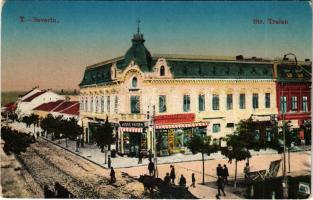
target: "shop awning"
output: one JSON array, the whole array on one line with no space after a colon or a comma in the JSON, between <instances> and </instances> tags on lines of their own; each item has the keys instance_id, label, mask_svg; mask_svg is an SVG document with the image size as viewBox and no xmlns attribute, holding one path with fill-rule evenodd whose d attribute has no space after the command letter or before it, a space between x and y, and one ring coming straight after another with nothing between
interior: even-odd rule
<instances>
[{"instance_id":1,"label":"shop awning","mask_svg":"<svg viewBox=\"0 0 313 200\"><path fill-rule=\"evenodd\" d=\"M178 124L170 124L156 125L155 128L158 129L164 129L179 128L197 127L203 127L208 126L209 122L196 122L192 123Z\"/></svg>"},{"instance_id":2,"label":"shop awning","mask_svg":"<svg viewBox=\"0 0 313 200\"><path fill-rule=\"evenodd\" d=\"M142 133L143 132L143 128L131 127L119 127L119 130L123 132L131 132Z\"/></svg>"}]
</instances>

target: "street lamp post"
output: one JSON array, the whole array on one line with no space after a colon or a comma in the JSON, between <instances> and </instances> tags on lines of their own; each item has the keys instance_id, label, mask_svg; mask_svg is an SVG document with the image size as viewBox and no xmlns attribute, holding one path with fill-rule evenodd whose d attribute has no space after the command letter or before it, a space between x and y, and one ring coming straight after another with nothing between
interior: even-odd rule
<instances>
[{"instance_id":1,"label":"street lamp post","mask_svg":"<svg viewBox=\"0 0 313 200\"><path fill-rule=\"evenodd\" d=\"M148 120L150 120L150 124L152 127L153 142L154 154L155 173L155 176L158 177L157 159L157 154L156 143L156 139L155 122L155 104L154 106L153 104L152 109L153 107L152 116L150 116L150 109L149 111L150 106L148 106L147 117Z\"/></svg>"}]
</instances>

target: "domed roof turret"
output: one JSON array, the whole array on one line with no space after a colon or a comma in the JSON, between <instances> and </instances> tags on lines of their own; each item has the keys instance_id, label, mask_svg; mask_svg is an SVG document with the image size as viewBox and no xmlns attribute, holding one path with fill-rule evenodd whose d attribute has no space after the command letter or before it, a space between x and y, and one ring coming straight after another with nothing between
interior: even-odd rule
<instances>
[{"instance_id":1,"label":"domed roof turret","mask_svg":"<svg viewBox=\"0 0 313 200\"><path fill-rule=\"evenodd\" d=\"M127 65L133 60L139 66L142 71L150 71L151 69L152 57L150 53L144 45L145 40L144 39L143 34L141 34L139 30L139 25L138 28L137 33L133 35L132 44L132 46L128 50L124 56L124 64Z\"/></svg>"}]
</instances>

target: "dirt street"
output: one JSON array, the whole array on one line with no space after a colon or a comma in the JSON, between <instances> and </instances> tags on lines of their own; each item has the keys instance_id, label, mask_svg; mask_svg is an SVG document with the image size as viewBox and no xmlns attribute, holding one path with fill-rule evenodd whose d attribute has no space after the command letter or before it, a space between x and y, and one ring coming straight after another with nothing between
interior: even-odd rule
<instances>
[{"instance_id":1,"label":"dirt street","mask_svg":"<svg viewBox=\"0 0 313 200\"><path fill-rule=\"evenodd\" d=\"M48 185L50 189L54 189L53 186L56 181L62 185L77 198L147 198L143 193L143 187L141 183L119 170L116 170L116 174L117 182L113 184L109 184L109 170L104 169L92 163L70 153L52 144L41 139L38 139L36 143L32 144L25 153L17 157L24 167L32 176L29 178L33 179L36 185L33 185L34 190L40 195L34 196L31 193L27 195L23 193L20 197L40 197L43 198L42 189L44 185ZM7 174L3 174L3 179L7 179ZM25 177L27 183L28 177Z\"/></svg>"}]
</instances>

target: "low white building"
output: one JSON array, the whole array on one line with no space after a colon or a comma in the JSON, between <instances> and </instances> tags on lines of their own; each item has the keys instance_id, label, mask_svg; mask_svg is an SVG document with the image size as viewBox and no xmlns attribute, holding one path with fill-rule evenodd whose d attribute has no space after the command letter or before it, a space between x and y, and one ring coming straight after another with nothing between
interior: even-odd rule
<instances>
[{"instance_id":1,"label":"low white building","mask_svg":"<svg viewBox=\"0 0 313 200\"><path fill-rule=\"evenodd\" d=\"M30 93L26 95L23 96L20 100L17 105L16 113L17 113L19 117L22 117L31 114L33 109L38 106L44 103L50 102L52 101L63 100L66 98L62 96L55 93L51 91L38 91L34 93L32 90L31 94L33 95L29 95Z\"/></svg>"}]
</instances>

